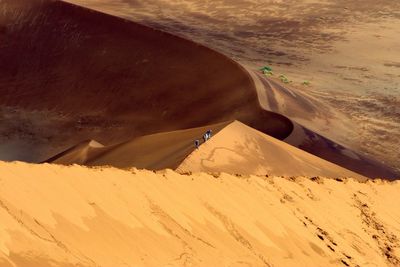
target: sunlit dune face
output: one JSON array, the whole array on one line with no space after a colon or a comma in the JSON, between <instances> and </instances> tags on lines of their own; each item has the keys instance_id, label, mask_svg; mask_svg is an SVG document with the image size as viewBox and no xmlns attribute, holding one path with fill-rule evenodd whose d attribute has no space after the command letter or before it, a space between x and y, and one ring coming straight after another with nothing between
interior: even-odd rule
<instances>
[{"instance_id":1,"label":"sunlit dune face","mask_svg":"<svg viewBox=\"0 0 400 267\"><path fill-rule=\"evenodd\" d=\"M400 189L400 183L377 180L361 183L351 178L329 179L321 177L291 177L232 175L224 173L197 173L181 175L170 170L155 172L133 169L125 171L113 168L86 168L81 166L33 165L22 163L0 163L1 194L0 209L0 232L2 238L0 244L0 266L24 266L35 267L60 266L65 267L124 266L299 266L362 266L366 263L378 266L398 266L400 262L400 234L399 211L400 199L395 197Z\"/></svg>"},{"instance_id":2,"label":"sunlit dune face","mask_svg":"<svg viewBox=\"0 0 400 267\"><path fill-rule=\"evenodd\" d=\"M320 99L322 103L348 115L354 134L342 131L334 133L324 125L320 125L317 130L331 138L377 158L395 167L400 165L398 161L400 154L394 147L398 147L400 138L400 118L398 114L400 87L400 45L400 2L388 0L378 1L339 0L313 1L265 1L261 0L225 1L171 1L155 0L151 1L67 0L70 2L83 5L143 23L150 26L180 35L207 45L252 68L267 64L272 65L276 74L283 73L292 79L294 86ZM304 80L311 82L311 86L302 86ZM314 127L305 121L299 120L307 126Z\"/></svg>"}]
</instances>

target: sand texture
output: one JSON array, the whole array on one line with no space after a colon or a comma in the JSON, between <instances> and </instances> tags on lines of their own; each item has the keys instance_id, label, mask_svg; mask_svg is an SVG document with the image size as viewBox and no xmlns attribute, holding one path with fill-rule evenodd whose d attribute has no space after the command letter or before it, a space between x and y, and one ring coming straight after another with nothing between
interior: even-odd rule
<instances>
[{"instance_id":1,"label":"sand texture","mask_svg":"<svg viewBox=\"0 0 400 267\"><path fill-rule=\"evenodd\" d=\"M400 267L400 178L399 151L400 129L399 90L400 2L391 0L373 1L345 0L221 0L209 1L187 0L0 0L0 267L96 267L171 266L182 267L309 266ZM263 73L259 68L264 65L272 66L273 72ZM202 136L212 129L212 139L203 141Z\"/></svg>"},{"instance_id":2,"label":"sand texture","mask_svg":"<svg viewBox=\"0 0 400 267\"><path fill-rule=\"evenodd\" d=\"M9 163L0 162L0 266L8 267L15 266L37 267L58 266L286 266L398 266L400 262L400 216L399 203L400 183L377 180L362 183L352 179L337 179L293 177L289 178L258 176L235 176L222 173L181 175L170 170L155 172L133 169L126 171L113 168L88 168L80 166L34 165L19 162Z\"/></svg>"}]
</instances>

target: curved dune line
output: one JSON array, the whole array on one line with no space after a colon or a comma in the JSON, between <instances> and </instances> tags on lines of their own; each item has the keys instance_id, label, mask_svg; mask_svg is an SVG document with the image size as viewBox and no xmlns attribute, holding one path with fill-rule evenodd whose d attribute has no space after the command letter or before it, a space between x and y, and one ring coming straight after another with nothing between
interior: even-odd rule
<instances>
[{"instance_id":1,"label":"curved dune line","mask_svg":"<svg viewBox=\"0 0 400 267\"><path fill-rule=\"evenodd\" d=\"M18 109L47 111L63 115L62 120L69 122L81 122L89 128L98 127L103 128L101 132L81 131L76 141L68 140L71 145L85 139L95 139L108 144L150 133L194 127L234 119L239 119L252 126L276 137L282 139L289 135L292 129L291 121L281 115L265 111L260 108L252 80L244 69L234 61L210 49L190 41L125 20L59 1L14 1L8 0L0 2L4 11L1 19L6 21L6 38L0 53L0 57L3 63L0 75L0 93L4 96L0 100L1 105ZM59 130L70 132L69 137L73 137L76 131L69 128Z\"/></svg>"},{"instance_id":2,"label":"curved dune line","mask_svg":"<svg viewBox=\"0 0 400 267\"><path fill-rule=\"evenodd\" d=\"M5 0L0 3L2 8L0 33L4 38L0 52L1 67L0 76L0 106L15 111L17 115L3 124L6 133L13 133L11 137L18 140L11 149L18 152L16 159L29 152L32 161L38 162L85 140L93 139L107 145L149 134L196 127L237 119L254 128L282 140L293 134L294 123L285 116L263 109L260 104L254 79L242 66L224 55L191 41L126 20L60 1ZM313 140L304 139L299 146L331 161L346 164L347 154L336 151L328 157L314 148ZM369 170L362 170L363 160L345 166L371 177ZM378 165L378 171L373 174L391 178L395 175ZM32 110L38 113L31 115Z\"/></svg>"}]
</instances>

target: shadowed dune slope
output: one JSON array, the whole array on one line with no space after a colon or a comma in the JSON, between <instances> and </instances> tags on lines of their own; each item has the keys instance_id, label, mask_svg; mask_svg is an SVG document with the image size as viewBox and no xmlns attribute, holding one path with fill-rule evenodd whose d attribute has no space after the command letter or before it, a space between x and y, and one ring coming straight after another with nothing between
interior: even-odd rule
<instances>
[{"instance_id":1,"label":"shadowed dune slope","mask_svg":"<svg viewBox=\"0 0 400 267\"><path fill-rule=\"evenodd\" d=\"M347 147L376 159L400 171L400 152L399 148L400 132L400 48L400 1L388 0L285 0L242 0L238 1L226 0L213 1L181 0L170 1L162 0L141 1L135 0L65 0L138 22L197 41L225 54L254 70L266 64L272 66L275 76L285 74L292 83L296 97L288 95L284 87L274 91L280 96L285 97L290 105L272 106L284 111L279 113L295 120L307 128ZM331 116L329 109L350 116ZM321 117L317 124L303 116ZM308 100L318 100L316 110ZM303 84L304 80L312 83L308 86ZM341 131L337 130L338 124L342 124Z\"/></svg>"},{"instance_id":2,"label":"shadowed dune slope","mask_svg":"<svg viewBox=\"0 0 400 267\"><path fill-rule=\"evenodd\" d=\"M239 121L235 121L228 125L219 132L210 140L201 146L199 150L195 150L192 154L187 157L177 169L180 172L224 172L234 174L258 175L307 176L344 177L351 177L366 181L367 178L359 174L353 172L301 150L247 126Z\"/></svg>"},{"instance_id":3,"label":"shadowed dune slope","mask_svg":"<svg viewBox=\"0 0 400 267\"><path fill-rule=\"evenodd\" d=\"M22 137L29 130L33 140L47 139L47 145L55 147L68 140L68 147L88 138L107 144L150 133L194 127L239 118L260 130L279 138L284 138L289 135L292 128L291 122L283 116L262 110L259 106L252 80L240 65L222 55L196 43L125 20L59 1L4 0L0 4L3 11L0 16L2 45L0 52L0 106L27 112L34 110L44 112L39 119L47 119L57 131L45 133L23 128L24 124L14 132ZM44 144L37 154L50 154ZM24 119L33 124L39 124L26 114Z\"/></svg>"},{"instance_id":4,"label":"shadowed dune slope","mask_svg":"<svg viewBox=\"0 0 400 267\"><path fill-rule=\"evenodd\" d=\"M321 158L358 173L373 178L383 178L392 180L400 178L400 173L384 164L354 151L332 141L294 122L294 129L291 135L285 140L287 143L306 151L311 154L316 155Z\"/></svg>"},{"instance_id":5,"label":"shadowed dune slope","mask_svg":"<svg viewBox=\"0 0 400 267\"><path fill-rule=\"evenodd\" d=\"M168 168L174 169L195 149L194 142L196 139L203 143L202 135L210 128L214 134L218 132L230 123L229 122L202 127L156 134L139 137L127 142L107 147L89 147L86 142L84 146L74 147L53 157L45 162L68 165L73 164L81 164L91 166L95 166L108 165L123 168L132 167L156 170Z\"/></svg>"},{"instance_id":6,"label":"shadowed dune slope","mask_svg":"<svg viewBox=\"0 0 400 267\"><path fill-rule=\"evenodd\" d=\"M104 148L104 145L101 144L94 140L88 140L80 143L75 146L74 146L67 150L62 152L46 161L47 162L62 163L66 165L69 164L85 164L92 153L93 150Z\"/></svg>"},{"instance_id":7,"label":"shadowed dune slope","mask_svg":"<svg viewBox=\"0 0 400 267\"><path fill-rule=\"evenodd\" d=\"M239 121L235 121L195 128L154 134L135 138L129 141L110 146L101 146L91 141L84 142L62 152L44 162L67 165L74 164L81 164L89 166L102 166L107 165L122 168L134 167L155 170L168 168L173 169L178 168L181 172L194 171L221 171L234 174L273 175L285 175L294 176L298 175L336 177L354 177L363 180L367 177L364 173L370 173L377 177L383 173L389 177L393 174L384 167L380 165L324 138L296 124L293 134L286 140L287 144L245 125ZM327 159L335 159L330 162L297 148L298 145L308 147L304 150L317 149L314 154L324 153ZM213 130L213 138L204 145L202 136L209 129ZM348 160L339 164L330 163L342 159L337 155L344 155ZM200 149L196 152L194 142L197 138L201 143ZM342 166L352 166L351 170Z\"/></svg>"},{"instance_id":8,"label":"shadowed dune slope","mask_svg":"<svg viewBox=\"0 0 400 267\"><path fill-rule=\"evenodd\" d=\"M261 108L253 79L241 66L229 58L196 43L129 21L60 1L46 0L2 0L0 4L0 35L1 39L0 60L0 159L40 162L85 140L96 140L105 145L116 144L139 136L202 126L237 119L258 130L282 140L292 134L293 124L288 118ZM306 139L296 145L321 156L326 155L313 147L312 140ZM330 156L329 161L345 163L348 156L338 153L334 157ZM396 175L378 172L378 176L392 178ZM363 175L375 177L367 171ZM365 162L359 161L357 166L362 166Z\"/></svg>"},{"instance_id":9,"label":"shadowed dune slope","mask_svg":"<svg viewBox=\"0 0 400 267\"><path fill-rule=\"evenodd\" d=\"M400 264L399 198L393 197L400 193L400 182L386 182L378 180L361 183L351 179L335 180L331 179L285 178L259 176L239 177L226 174L212 175L201 173L189 175L180 175L170 170L157 172L105 168L90 169L80 166L64 166L45 164L8 163L0 162L0 238L0 265L4 267L19 266L34 267L61 266L65 267L124 266L365 266L396 266Z\"/></svg>"},{"instance_id":10,"label":"shadowed dune slope","mask_svg":"<svg viewBox=\"0 0 400 267\"><path fill-rule=\"evenodd\" d=\"M254 175L275 175L294 176L298 175L334 177L351 177L366 181L366 177L348 170L317 157L245 125L238 121L233 121L209 126L177 131L155 134L136 138L131 141L108 147L90 146L87 142L72 148L51 158L47 162L66 165L75 164L82 164L90 166L102 166L106 165L123 168L135 167L156 170L168 168L176 169L180 172L224 172L233 174ZM213 137L205 143L200 137L210 128L213 132ZM201 143L199 149L195 149L194 142L197 138Z\"/></svg>"},{"instance_id":11,"label":"shadowed dune slope","mask_svg":"<svg viewBox=\"0 0 400 267\"><path fill-rule=\"evenodd\" d=\"M255 71L249 70L252 76L255 81L260 103L263 108L285 115L292 119L293 125L293 130L289 137L285 138L285 142L326 160L366 176L375 178L378 177L392 179L400 178L400 172L361 153L359 148L355 147L347 147L333 140L338 140L337 135L343 135L343 133L348 132L347 141L357 136L352 137L353 133L348 131L354 127L354 126L347 116L328 106L319 100L309 95L304 91L294 89L287 85L283 86L273 79L266 77ZM317 129L325 124L323 135ZM329 139L324 135L328 133Z\"/></svg>"}]
</instances>

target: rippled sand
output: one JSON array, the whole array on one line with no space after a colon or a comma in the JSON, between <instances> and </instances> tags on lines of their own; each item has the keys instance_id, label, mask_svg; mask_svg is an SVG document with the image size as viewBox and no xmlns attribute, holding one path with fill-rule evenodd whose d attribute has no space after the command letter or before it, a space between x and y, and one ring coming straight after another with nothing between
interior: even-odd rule
<instances>
[{"instance_id":1,"label":"rippled sand","mask_svg":"<svg viewBox=\"0 0 400 267\"><path fill-rule=\"evenodd\" d=\"M81 166L33 165L22 163L0 163L0 266L8 267L15 266L43 267L52 266L116 266L329 266L398 266L400 262L399 197L400 183L377 180L363 183L350 179L336 179L296 177L286 178L278 177L229 175L224 173L200 173L181 175L169 170L157 172L132 169L128 171L110 168L89 169Z\"/></svg>"}]
</instances>

